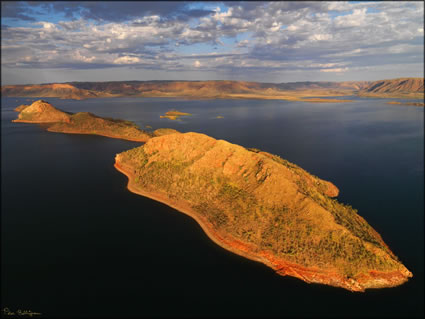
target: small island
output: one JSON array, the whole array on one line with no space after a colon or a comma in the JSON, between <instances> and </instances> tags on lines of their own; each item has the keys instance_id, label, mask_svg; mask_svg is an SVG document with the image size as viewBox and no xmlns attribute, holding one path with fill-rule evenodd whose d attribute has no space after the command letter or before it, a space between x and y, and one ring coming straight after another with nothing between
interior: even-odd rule
<instances>
[{"instance_id":1,"label":"small island","mask_svg":"<svg viewBox=\"0 0 425 319\"><path fill-rule=\"evenodd\" d=\"M181 112L176 110L172 110L167 112L166 111L165 115L161 115L160 118L167 118L171 120L175 120L182 116L189 116L193 114Z\"/></svg>"},{"instance_id":2,"label":"small island","mask_svg":"<svg viewBox=\"0 0 425 319\"><path fill-rule=\"evenodd\" d=\"M393 287L405 283L412 274L398 259L384 242L379 234L351 207L333 199L339 192L336 186L310 174L301 168L275 155L255 149L249 149L198 133L180 133L154 137L141 146L119 154L115 157L115 167L129 178L128 190L164 203L194 218L213 241L224 248L247 258L261 262L275 270L278 274L292 276L310 283L319 283L343 288L353 291L363 291L367 288Z\"/></svg>"},{"instance_id":3,"label":"small island","mask_svg":"<svg viewBox=\"0 0 425 319\"><path fill-rule=\"evenodd\" d=\"M79 134L92 134L133 141L141 142L145 142L153 136L152 133L139 129L137 125L130 121L108 118L103 118L88 112L81 112L73 114L59 110L46 101L39 100L29 105L22 105L17 107L15 111L20 112L17 119L12 122L35 123L41 123L49 131L53 132Z\"/></svg>"}]
</instances>

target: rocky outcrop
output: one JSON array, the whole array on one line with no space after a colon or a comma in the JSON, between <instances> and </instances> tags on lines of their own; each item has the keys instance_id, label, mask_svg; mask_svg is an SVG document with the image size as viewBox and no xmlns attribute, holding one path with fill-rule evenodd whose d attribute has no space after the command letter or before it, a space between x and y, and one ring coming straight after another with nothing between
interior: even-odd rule
<instances>
[{"instance_id":1,"label":"rocky outcrop","mask_svg":"<svg viewBox=\"0 0 425 319\"><path fill-rule=\"evenodd\" d=\"M391 251L379 235L354 209L331 198L338 195L338 190L333 184L310 174L301 168L277 156L255 149L249 149L197 133L168 134L150 139L144 145L116 155L115 167L129 178L129 190L165 203L192 217L199 223L210 238L223 247L235 253L263 263L272 268L279 274L293 276L311 283L318 283L341 287L353 291L362 291L367 288L377 288L398 286L413 276Z\"/></svg>"},{"instance_id":2,"label":"rocky outcrop","mask_svg":"<svg viewBox=\"0 0 425 319\"><path fill-rule=\"evenodd\" d=\"M14 110L20 112L17 119L12 122L41 123L46 123L47 130L53 132L81 134L92 134L141 142L145 142L154 135L140 129L133 122L115 119L99 117L89 112L81 112L74 114L65 112L57 109L47 102L40 99L28 106L23 104Z\"/></svg>"},{"instance_id":3,"label":"rocky outcrop","mask_svg":"<svg viewBox=\"0 0 425 319\"><path fill-rule=\"evenodd\" d=\"M43 100L39 100L29 105L21 105L14 110L20 112L17 119L12 121L15 122L40 123L48 123L65 122L69 122L71 117L69 113L64 112L54 107L49 103Z\"/></svg>"}]
</instances>

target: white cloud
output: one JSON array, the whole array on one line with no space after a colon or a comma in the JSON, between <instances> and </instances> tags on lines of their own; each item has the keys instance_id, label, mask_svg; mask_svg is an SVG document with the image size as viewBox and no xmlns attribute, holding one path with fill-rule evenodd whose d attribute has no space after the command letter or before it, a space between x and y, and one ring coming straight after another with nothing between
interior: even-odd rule
<instances>
[{"instance_id":1,"label":"white cloud","mask_svg":"<svg viewBox=\"0 0 425 319\"><path fill-rule=\"evenodd\" d=\"M348 70L347 66L346 68L337 68L325 69L321 69L320 72L334 72L339 73L348 71Z\"/></svg>"},{"instance_id":2,"label":"white cloud","mask_svg":"<svg viewBox=\"0 0 425 319\"><path fill-rule=\"evenodd\" d=\"M36 24L41 25L44 30L52 31L57 29L55 25L55 24L48 22L42 21L40 22L36 22Z\"/></svg>"},{"instance_id":3,"label":"white cloud","mask_svg":"<svg viewBox=\"0 0 425 319\"><path fill-rule=\"evenodd\" d=\"M323 41L332 39L332 35L330 34L315 34L311 35L308 39L314 41Z\"/></svg>"},{"instance_id":4,"label":"white cloud","mask_svg":"<svg viewBox=\"0 0 425 319\"><path fill-rule=\"evenodd\" d=\"M208 15L187 19L165 19L158 13L139 17L120 23L107 21L95 23L83 19L57 22L41 21L26 27L9 27L2 30L1 46L3 66L12 67L18 64L28 67L39 68L52 67L87 68L92 65L122 67L132 65L159 70L191 70L195 68L215 72L254 72L266 74L277 71L307 71L314 70L319 74L345 74L364 71L367 65L385 65L389 68L396 64L423 64L423 2L242 2L234 5L229 2L226 6L232 6L228 10L217 8ZM194 48L200 53L191 57L181 52L187 52Z\"/></svg>"},{"instance_id":5,"label":"white cloud","mask_svg":"<svg viewBox=\"0 0 425 319\"><path fill-rule=\"evenodd\" d=\"M365 24L366 14L366 8L361 8L363 9L354 9L353 13L348 15L336 17L334 21L337 27L355 27L362 26Z\"/></svg>"},{"instance_id":6,"label":"white cloud","mask_svg":"<svg viewBox=\"0 0 425 319\"><path fill-rule=\"evenodd\" d=\"M237 43L237 47L241 48L243 47L247 47L249 43L249 40L247 39L240 41Z\"/></svg>"},{"instance_id":7,"label":"white cloud","mask_svg":"<svg viewBox=\"0 0 425 319\"><path fill-rule=\"evenodd\" d=\"M72 55L75 60L83 62L87 62L89 63L94 61L95 59L96 61L96 57L94 56L89 57L82 54L81 53L79 50L76 50Z\"/></svg>"},{"instance_id":8,"label":"white cloud","mask_svg":"<svg viewBox=\"0 0 425 319\"><path fill-rule=\"evenodd\" d=\"M137 57L126 56L122 56L122 57L117 58L112 62L115 64L130 64L139 63L140 61L141 60Z\"/></svg>"}]
</instances>

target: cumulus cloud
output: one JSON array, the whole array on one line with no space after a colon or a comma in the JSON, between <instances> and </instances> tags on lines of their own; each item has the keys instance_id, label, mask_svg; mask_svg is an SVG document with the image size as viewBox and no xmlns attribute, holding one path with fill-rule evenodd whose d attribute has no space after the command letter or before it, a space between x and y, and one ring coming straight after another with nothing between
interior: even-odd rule
<instances>
[{"instance_id":1,"label":"cumulus cloud","mask_svg":"<svg viewBox=\"0 0 425 319\"><path fill-rule=\"evenodd\" d=\"M316 71L320 74L352 74L372 70L377 66L408 65L423 66L423 2L251 2L237 1L218 6L218 3L168 2L2 2L2 54L2 65L9 68L52 68L87 69L111 67L116 68L129 67L172 71L199 70L206 72L219 72L224 76L237 73L244 74L251 79L251 74L285 72L303 72ZM51 13L62 16L59 21L49 18ZM44 18L40 19L40 12L45 12Z\"/></svg>"},{"instance_id":2,"label":"cumulus cloud","mask_svg":"<svg viewBox=\"0 0 425 319\"><path fill-rule=\"evenodd\" d=\"M140 62L140 59L137 57L126 56L122 56L114 60L113 63L118 64L132 64Z\"/></svg>"}]
</instances>

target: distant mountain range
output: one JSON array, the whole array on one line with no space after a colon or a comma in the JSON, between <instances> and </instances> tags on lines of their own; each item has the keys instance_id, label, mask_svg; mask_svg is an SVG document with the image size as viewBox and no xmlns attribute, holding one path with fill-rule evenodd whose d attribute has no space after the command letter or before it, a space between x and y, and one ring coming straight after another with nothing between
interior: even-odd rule
<instances>
[{"instance_id":1,"label":"distant mountain range","mask_svg":"<svg viewBox=\"0 0 425 319\"><path fill-rule=\"evenodd\" d=\"M53 97L65 99L77 99L117 97L174 97L197 98L244 98L302 100L305 98L333 96L348 96L352 95L397 98L424 98L424 78L400 78L396 79L375 81L322 82L265 83L238 81L125 81L52 83L32 85L12 85L2 86L1 90L2 96L17 97ZM316 102L324 101L320 99Z\"/></svg>"}]
</instances>

